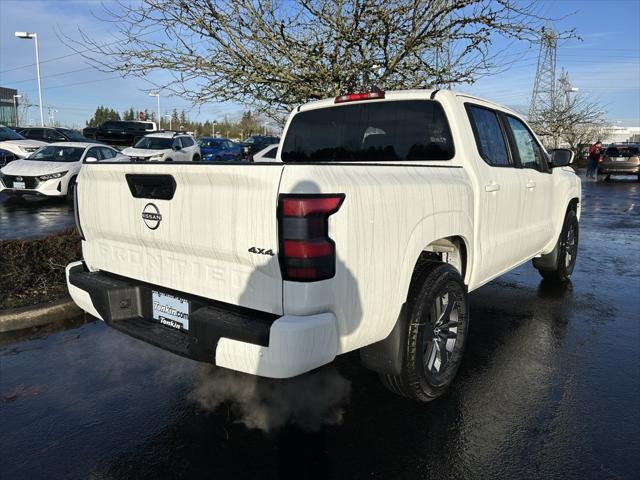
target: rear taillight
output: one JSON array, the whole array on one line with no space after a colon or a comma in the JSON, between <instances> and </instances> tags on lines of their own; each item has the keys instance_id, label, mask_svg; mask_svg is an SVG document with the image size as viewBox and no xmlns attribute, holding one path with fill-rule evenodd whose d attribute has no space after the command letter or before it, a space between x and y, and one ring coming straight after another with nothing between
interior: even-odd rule
<instances>
[{"instance_id":1,"label":"rear taillight","mask_svg":"<svg viewBox=\"0 0 640 480\"><path fill-rule=\"evenodd\" d=\"M76 227L80 236L83 241L85 238L81 227L79 215L78 202L78 183L76 182L74 190L72 194L73 194L74 216Z\"/></svg>"},{"instance_id":2,"label":"rear taillight","mask_svg":"<svg viewBox=\"0 0 640 480\"><path fill-rule=\"evenodd\" d=\"M335 244L328 234L328 217L338 211L345 197L344 194L316 194L312 195L282 194L279 198L278 212L279 232L279 258L283 279L292 281L309 282L332 278L335 274L336 257L335 250Z\"/></svg>"},{"instance_id":3,"label":"rear taillight","mask_svg":"<svg viewBox=\"0 0 640 480\"><path fill-rule=\"evenodd\" d=\"M342 95L335 97L334 103L342 103L356 101L375 99L385 99L385 92L380 90L376 90L376 91L360 93L354 93Z\"/></svg>"}]
</instances>

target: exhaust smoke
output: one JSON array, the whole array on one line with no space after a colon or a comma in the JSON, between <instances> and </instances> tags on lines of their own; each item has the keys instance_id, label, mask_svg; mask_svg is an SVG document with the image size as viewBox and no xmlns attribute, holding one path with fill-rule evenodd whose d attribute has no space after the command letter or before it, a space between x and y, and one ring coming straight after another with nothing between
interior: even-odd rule
<instances>
[{"instance_id":1,"label":"exhaust smoke","mask_svg":"<svg viewBox=\"0 0 640 480\"><path fill-rule=\"evenodd\" d=\"M289 379L272 379L253 376L205 364L195 376L194 387L188 398L196 402L205 410L213 411L223 404L228 404L237 421L252 429L258 429L268 433L276 432L288 424L293 424L303 430L312 432L320 430L323 426L341 424L350 394L350 382L337 371L334 366L330 365L310 373Z\"/></svg>"}]
</instances>

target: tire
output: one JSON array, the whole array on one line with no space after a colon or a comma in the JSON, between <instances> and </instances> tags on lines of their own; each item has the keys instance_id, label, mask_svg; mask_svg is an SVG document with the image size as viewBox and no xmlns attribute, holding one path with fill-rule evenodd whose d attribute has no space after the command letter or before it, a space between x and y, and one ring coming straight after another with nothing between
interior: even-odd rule
<instances>
[{"instance_id":1,"label":"tire","mask_svg":"<svg viewBox=\"0 0 640 480\"><path fill-rule=\"evenodd\" d=\"M561 233L553 252L539 260L534 258L534 265L544 279L560 283L568 282L573 271L577 256L579 240L579 224L575 210L571 209L566 213ZM553 265L545 264L547 259L555 255L556 259Z\"/></svg>"},{"instance_id":2,"label":"tire","mask_svg":"<svg viewBox=\"0 0 640 480\"><path fill-rule=\"evenodd\" d=\"M67 200L72 201L74 197L76 188L76 178L75 176L70 179L70 180L67 186L67 190L66 197Z\"/></svg>"},{"instance_id":3,"label":"tire","mask_svg":"<svg viewBox=\"0 0 640 480\"><path fill-rule=\"evenodd\" d=\"M465 347L469 323L466 288L458 271L450 265L436 262L428 262L420 273L416 275L412 283L407 301L407 325L402 369L400 375L382 374L380 378L384 386L395 393L417 401L426 402L434 400L443 394L452 382L460 365Z\"/></svg>"},{"instance_id":4,"label":"tire","mask_svg":"<svg viewBox=\"0 0 640 480\"><path fill-rule=\"evenodd\" d=\"M196 162L201 160L200 156L198 154L194 154L194 157L193 155L192 161Z\"/></svg>"},{"instance_id":5,"label":"tire","mask_svg":"<svg viewBox=\"0 0 640 480\"><path fill-rule=\"evenodd\" d=\"M219 156L215 156L214 160L215 162L219 162L221 161L221 157Z\"/></svg>"},{"instance_id":6,"label":"tire","mask_svg":"<svg viewBox=\"0 0 640 480\"><path fill-rule=\"evenodd\" d=\"M604 179L605 182L609 182L611 179L611 175L609 174L607 174Z\"/></svg>"}]
</instances>

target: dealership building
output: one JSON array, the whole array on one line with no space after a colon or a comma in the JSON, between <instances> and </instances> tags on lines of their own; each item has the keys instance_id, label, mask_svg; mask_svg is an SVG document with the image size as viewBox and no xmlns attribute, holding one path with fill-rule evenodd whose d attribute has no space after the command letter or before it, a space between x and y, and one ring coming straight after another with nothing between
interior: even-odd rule
<instances>
[{"instance_id":1,"label":"dealership building","mask_svg":"<svg viewBox=\"0 0 640 480\"><path fill-rule=\"evenodd\" d=\"M17 90L15 89L0 87L0 124L7 126L16 126L16 107L17 103L20 99L15 97L17 94Z\"/></svg>"}]
</instances>

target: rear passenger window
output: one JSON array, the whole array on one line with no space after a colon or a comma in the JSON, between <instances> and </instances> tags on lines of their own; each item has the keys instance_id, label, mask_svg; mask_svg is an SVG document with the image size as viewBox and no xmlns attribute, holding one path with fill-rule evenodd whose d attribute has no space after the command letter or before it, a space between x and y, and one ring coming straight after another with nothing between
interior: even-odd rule
<instances>
[{"instance_id":1,"label":"rear passenger window","mask_svg":"<svg viewBox=\"0 0 640 480\"><path fill-rule=\"evenodd\" d=\"M467 110L473 129L476 142L479 152L482 157L489 165L496 166L511 166L508 153L506 141L496 113L491 110L477 106L467 105Z\"/></svg>"},{"instance_id":2,"label":"rear passenger window","mask_svg":"<svg viewBox=\"0 0 640 480\"><path fill-rule=\"evenodd\" d=\"M533 136L524 124L519 120L511 116L507 116L508 123L512 133L516 145L516 149L519 157L521 166L524 168L543 170L542 154L538 145Z\"/></svg>"}]
</instances>

